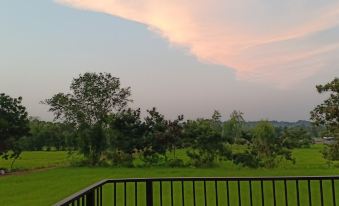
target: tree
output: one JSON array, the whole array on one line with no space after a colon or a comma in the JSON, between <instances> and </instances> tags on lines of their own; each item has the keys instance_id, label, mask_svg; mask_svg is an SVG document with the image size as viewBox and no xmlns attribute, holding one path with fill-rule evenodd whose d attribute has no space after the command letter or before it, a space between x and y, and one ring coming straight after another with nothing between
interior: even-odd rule
<instances>
[{"instance_id":1,"label":"tree","mask_svg":"<svg viewBox=\"0 0 339 206\"><path fill-rule=\"evenodd\" d=\"M14 162L20 155L21 149L18 143L19 139L26 135L30 134L29 133L28 121L26 109L21 103L22 99L21 97L17 98L13 98L1 92L0 97L0 156L6 159L13 158L12 167Z\"/></svg>"},{"instance_id":2,"label":"tree","mask_svg":"<svg viewBox=\"0 0 339 206\"><path fill-rule=\"evenodd\" d=\"M293 127L289 128L284 128L284 129L281 136L280 137L282 140L283 147L284 146L290 149L297 148L305 147L309 147L312 142L312 138L310 134L305 128L301 127Z\"/></svg>"},{"instance_id":3,"label":"tree","mask_svg":"<svg viewBox=\"0 0 339 206\"><path fill-rule=\"evenodd\" d=\"M111 116L111 119L109 124L110 128L110 148L112 151L112 158L113 164L118 165L131 166L133 162L133 154L138 154L143 148L143 136L146 130L145 123L141 121L140 114L140 109L134 110L129 108L123 110L116 114Z\"/></svg>"},{"instance_id":4,"label":"tree","mask_svg":"<svg viewBox=\"0 0 339 206\"><path fill-rule=\"evenodd\" d=\"M238 143L242 139L243 127L244 122L243 113L239 111L233 111L230 116L230 119L223 124L222 135L222 136L228 140L228 141L233 143L237 141Z\"/></svg>"},{"instance_id":5,"label":"tree","mask_svg":"<svg viewBox=\"0 0 339 206\"><path fill-rule=\"evenodd\" d=\"M169 152L170 150L173 154L173 158L176 159L177 159L176 154L176 149L182 147L183 147L183 123L184 117L183 115L179 115L176 120L170 121L172 120L167 120L167 127L166 134L169 144Z\"/></svg>"},{"instance_id":6,"label":"tree","mask_svg":"<svg viewBox=\"0 0 339 206\"><path fill-rule=\"evenodd\" d=\"M74 147L74 143L70 142L72 136L74 138L74 133L73 128L65 124L58 122L50 122L42 121L36 118L31 117L29 120L30 136L24 136L21 140L20 138L20 142L22 149L30 151L49 150L53 149L58 150L65 150L66 148L71 149Z\"/></svg>"},{"instance_id":7,"label":"tree","mask_svg":"<svg viewBox=\"0 0 339 206\"><path fill-rule=\"evenodd\" d=\"M221 132L221 128L219 124L216 124L216 117L211 119L200 119L192 121L192 120L186 122L184 126L184 133L186 141L190 143L188 148L187 154L191 159L193 165L199 167L204 166L209 166L213 165L216 160L229 159L231 156L231 151L229 147L229 143L226 139L222 137Z\"/></svg>"},{"instance_id":8,"label":"tree","mask_svg":"<svg viewBox=\"0 0 339 206\"><path fill-rule=\"evenodd\" d=\"M146 131L144 137L143 135L144 140L143 159L144 162L149 165L159 164L161 160L167 161L167 157L166 153L169 147L170 143L166 133L167 127L167 122L164 115L160 114L155 107L150 110L147 110L148 115L144 119L146 127Z\"/></svg>"},{"instance_id":9,"label":"tree","mask_svg":"<svg viewBox=\"0 0 339 206\"><path fill-rule=\"evenodd\" d=\"M212 116L212 121L216 123L221 123L221 115L219 111L215 110Z\"/></svg>"},{"instance_id":10,"label":"tree","mask_svg":"<svg viewBox=\"0 0 339 206\"><path fill-rule=\"evenodd\" d=\"M327 127L330 131L334 132L338 132L339 124L339 78L336 78L332 81L324 85L318 85L316 86L318 93L322 94L323 93L329 93L330 97L327 99L321 104L315 107L311 113L311 118L317 126L318 125L322 125Z\"/></svg>"},{"instance_id":11,"label":"tree","mask_svg":"<svg viewBox=\"0 0 339 206\"><path fill-rule=\"evenodd\" d=\"M330 146L324 150L324 157L330 161L335 160L339 160L339 102L339 78L335 78L334 80L324 85L318 85L316 86L318 93L322 94L323 93L329 93L329 98L319 105L315 107L311 113L311 120L313 120L314 124L318 126L325 126L329 132L331 134L337 138L336 143Z\"/></svg>"},{"instance_id":12,"label":"tree","mask_svg":"<svg viewBox=\"0 0 339 206\"><path fill-rule=\"evenodd\" d=\"M233 161L237 164L239 164L251 167L261 167L272 168L277 166L280 160L284 159L289 160L294 162L294 159L292 158L291 151L286 148L282 143L281 139L277 137L275 130L272 124L267 121L260 121L252 131L252 135L251 142L247 150L241 153L235 154L233 157Z\"/></svg>"},{"instance_id":13,"label":"tree","mask_svg":"<svg viewBox=\"0 0 339 206\"><path fill-rule=\"evenodd\" d=\"M93 166L100 161L102 154L108 146L107 136L104 130L107 126L108 116L124 109L131 100L129 98L131 94L129 87L125 88L121 88L120 80L108 73L86 73L73 80L70 87L71 93L66 94L62 93L58 93L51 98L42 102L50 106L49 111L54 113L55 118L75 127L78 131L80 138L80 150Z\"/></svg>"}]
</instances>

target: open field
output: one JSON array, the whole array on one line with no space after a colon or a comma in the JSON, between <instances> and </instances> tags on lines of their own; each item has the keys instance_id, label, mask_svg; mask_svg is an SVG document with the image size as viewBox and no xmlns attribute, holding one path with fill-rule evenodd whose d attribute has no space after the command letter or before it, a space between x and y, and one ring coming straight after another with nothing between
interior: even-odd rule
<instances>
[{"instance_id":1,"label":"open field","mask_svg":"<svg viewBox=\"0 0 339 206\"><path fill-rule=\"evenodd\" d=\"M68 156L67 152L59 151L51 151L47 152L43 151L37 151L33 152L23 152L19 159L16 160L14 164L13 169L18 170L28 170L44 168L60 166L63 165L63 166L69 164L70 159ZM9 168L11 164L11 160L8 160L0 159L0 168L5 167L5 168Z\"/></svg>"},{"instance_id":2,"label":"open field","mask_svg":"<svg viewBox=\"0 0 339 206\"><path fill-rule=\"evenodd\" d=\"M59 168L41 172L31 173L27 175L13 176L9 176L0 178L0 205L50 205L79 190L93 183L103 179L110 178L137 177L143 177L186 176L184 177L193 176L283 176L290 175L294 176L299 175L339 175L339 169L278 169L270 170L260 169L256 170L252 169L227 169L221 168L199 169L188 168L182 169L154 168L136 168L132 169L124 168Z\"/></svg>"},{"instance_id":3,"label":"open field","mask_svg":"<svg viewBox=\"0 0 339 206\"><path fill-rule=\"evenodd\" d=\"M316 145L309 149L300 149L293 151L297 162L296 166L289 163L283 164L280 168L272 169L252 169L239 167L227 162L216 168L197 169L193 168L110 168L64 167L18 175L13 175L0 177L0 205L50 205L79 190L93 183L103 179L110 178L143 177L165 177L169 176L173 177L206 176L287 176L310 175L339 175L339 168L328 168L325 160L323 160L319 151L323 147ZM17 166L21 168L31 168L40 167L58 162L66 165L68 160L66 153L42 152L33 154L28 153L24 153L23 159L17 162ZM104 188L104 192L112 192L112 187ZM31 156L36 158L32 161L24 160ZM213 192L213 185L209 185L208 190ZM213 202L213 194L208 200ZM61 159L64 154L65 159ZM305 188L302 184L300 188ZM314 189L315 194L318 189ZM326 186L325 191L329 190ZM315 201L319 198L315 197ZM278 191L280 186L277 186ZM267 206L270 200L268 200ZM270 188L270 186L265 187Z\"/></svg>"}]
</instances>

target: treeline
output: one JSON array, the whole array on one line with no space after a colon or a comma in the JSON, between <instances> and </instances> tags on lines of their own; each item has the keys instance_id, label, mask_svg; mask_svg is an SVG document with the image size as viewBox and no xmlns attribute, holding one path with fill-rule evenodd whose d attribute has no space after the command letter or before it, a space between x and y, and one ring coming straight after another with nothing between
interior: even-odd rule
<instances>
[{"instance_id":1,"label":"treeline","mask_svg":"<svg viewBox=\"0 0 339 206\"><path fill-rule=\"evenodd\" d=\"M75 129L66 124L57 122L42 121L37 118L30 117L28 125L30 130L28 135L22 137L19 142L21 148L25 151L45 151L56 150L61 151L72 150L76 144L75 133Z\"/></svg>"},{"instance_id":2,"label":"treeline","mask_svg":"<svg viewBox=\"0 0 339 206\"><path fill-rule=\"evenodd\" d=\"M129 108L108 116L106 128L102 130L79 130L64 123L39 121L38 119L29 119L30 134L19 140L23 150L58 150L81 151L89 157L94 159L88 159L90 164L106 164L132 166L135 159L141 159L145 165L191 166L202 167L212 166L223 160L230 160L237 164L252 167L273 167L277 165L281 157L293 161L290 150L294 148L309 147L312 142L312 137L306 129L301 127L277 128L267 121L258 122L255 127L247 127L241 112L234 111L230 116L229 120L222 122L220 112L215 111L211 118L184 121L183 115L174 120L168 120L154 108L147 111L146 118L141 118L140 111ZM191 161L185 162L176 155L176 150L184 150ZM91 146L87 141L92 137L96 137L98 133L102 133L102 141L93 141ZM243 145L243 151L233 151L233 145ZM91 154L91 149L96 147L98 154ZM83 139L85 135L89 139Z\"/></svg>"},{"instance_id":3,"label":"treeline","mask_svg":"<svg viewBox=\"0 0 339 206\"><path fill-rule=\"evenodd\" d=\"M312 143L312 135L303 127L275 127L269 122L265 120L261 121L254 126L247 126L241 111L234 111L229 117L227 121L223 121L220 113L216 110L210 118L202 118L194 120L184 120L184 115L179 115L175 120L169 120L155 108L149 109L143 118L139 109L133 109L129 107L131 92L130 87L122 88L119 79L107 73L86 73L72 80L69 93L59 93L42 102L49 106L55 117L56 122L46 122L27 118L27 113L21 103L21 98L13 99L3 94L0 99L1 106L0 127L0 136L4 141L0 142L0 155L6 158L18 156L22 150L37 150L48 149L67 150L80 153L85 157L84 165L97 165L136 166L136 160L146 166L162 165L176 167L192 166L197 167L209 167L217 164L221 161L229 160L239 165L256 168L261 167L273 168L277 166L282 159L294 162L291 152L292 148L307 147ZM189 160L182 159L182 155L177 155L178 151L185 152Z\"/></svg>"},{"instance_id":4,"label":"treeline","mask_svg":"<svg viewBox=\"0 0 339 206\"><path fill-rule=\"evenodd\" d=\"M63 151L75 149L77 144L76 132L72 126L59 122L42 121L37 118L29 117L29 125L30 131L29 135L22 137L20 141L21 148L26 151L48 151L52 150ZM317 127L311 125L303 126L296 126L292 123L287 126L278 126L271 121L268 121L275 129L276 136L283 138L286 146L291 149L295 148L308 147L313 143L313 138L328 135L326 129ZM261 123L260 121L250 122L241 121L240 128L241 132L241 136L232 134L231 137L233 143L240 145L246 145L248 137L243 137L248 133L254 130L255 127ZM220 124L222 124L222 135L229 133L229 127L228 125L230 120L222 122L219 118ZM192 123L193 121L184 122L182 118L180 129L185 125L188 125L188 122ZM145 119L140 119L140 114L138 117L138 121L145 121ZM238 112L234 111L231 116L235 115ZM121 130L121 126L115 126L120 130ZM217 114L220 112L216 111L214 112ZM196 121L200 121L203 119L198 119ZM144 134L138 134L142 136Z\"/></svg>"}]
</instances>

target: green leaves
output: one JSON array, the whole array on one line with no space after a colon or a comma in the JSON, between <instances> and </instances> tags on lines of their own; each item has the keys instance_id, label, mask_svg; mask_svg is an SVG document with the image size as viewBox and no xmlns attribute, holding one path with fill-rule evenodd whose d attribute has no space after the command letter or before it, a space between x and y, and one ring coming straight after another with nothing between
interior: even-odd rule
<instances>
[{"instance_id":1,"label":"green leaves","mask_svg":"<svg viewBox=\"0 0 339 206\"><path fill-rule=\"evenodd\" d=\"M336 143L330 146L323 151L324 157L330 161L335 160L339 160L339 102L339 78L336 77L335 79L328 83L324 85L317 85L316 88L319 93L329 93L329 98L325 100L322 104L316 106L311 113L311 118L317 126L325 126L331 135L337 138Z\"/></svg>"},{"instance_id":2,"label":"green leaves","mask_svg":"<svg viewBox=\"0 0 339 206\"><path fill-rule=\"evenodd\" d=\"M71 93L66 94L62 93L58 93L51 98L42 102L50 106L49 111L54 112L55 118L72 125L76 127L80 135L80 140L81 152L88 158L92 164L97 164L100 160L102 154L108 146L107 134L103 130L108 127L108 122L109 116L124 109L131 100L129 98L131 94L130 88L121 88L120 80L108 73L86 73L73 80L70 87Z\"/></svg>"},{"instance_id":3,"label":"green leaves","mask_svg":"<svg viewBox=\"0 0 339 206\"><path fill-rule=\"evenodd\" d=\"M0 97L0 155L4 158L18 158L21 152L21 149L18 144L18 140L22 137L28 134L29 130L28 123L26 108L21 105L22 99L21 97L17 98L13 98L1 92ZM9 154L10 150L13 153Z\"/></svg>"},{"instance_id":4,"label":"green leaves","mask_svg":"<svg viewBox=\"0 0 339 206\"><path fill-rule=\"evenodd\" d=\"M56 119L60 119L79 126L84 125L94 126L95 124L105 122L108 116L109 115L121 110L124 109L131 100L129 98L131 94L130 88L121 88L120 82L119 78L114 77L107 73L86 73L74 79L70 87L71 93L67 94L61 93L56 94L50 99L45 100L44 103L50 106L49 111L53 112Z\"/></svg>"},{"instance_id":5,"label":"green leaves","mask_svg":"<svg viewBox=\"0 0 339 206\"><path fill-rule=\"evenodd\" d=\"M329 98L325 100L324 101L323 103L315 107L313 111L311 111L311 118L314 122L317 125L321 125L325 126L332 132L338 132L339 128L339 78L335 78L334 80L324 85L317 85L316 87L319 93L329 93Z\"/></svg>"}]
</instances>

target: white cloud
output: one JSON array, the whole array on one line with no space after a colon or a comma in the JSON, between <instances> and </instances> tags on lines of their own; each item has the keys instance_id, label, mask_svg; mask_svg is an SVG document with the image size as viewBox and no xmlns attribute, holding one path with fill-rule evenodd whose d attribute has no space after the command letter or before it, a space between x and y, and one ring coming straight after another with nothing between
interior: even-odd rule
<instances>
[{"instance_id":1,"label":"white cloud","mask_svg":"<svg viewBox=\"0 0 339 206\"><path fill-rule=\"evenodd\" d=\"M159 33L171 43L185 47L200 60L233 68L241 79L271 83L281 87L287 87L313 75L326 68L327 64L338 57L339 49L339 35L324 42L320 34L328 32L339 32L339 31L326 31L339 26L339 5L337 0L283 0L243 0L237 1L223 0L105 0L56 0L60 3L82 9L102 12L145 24L151 29Z\"/></svg>"}]
</instances>

